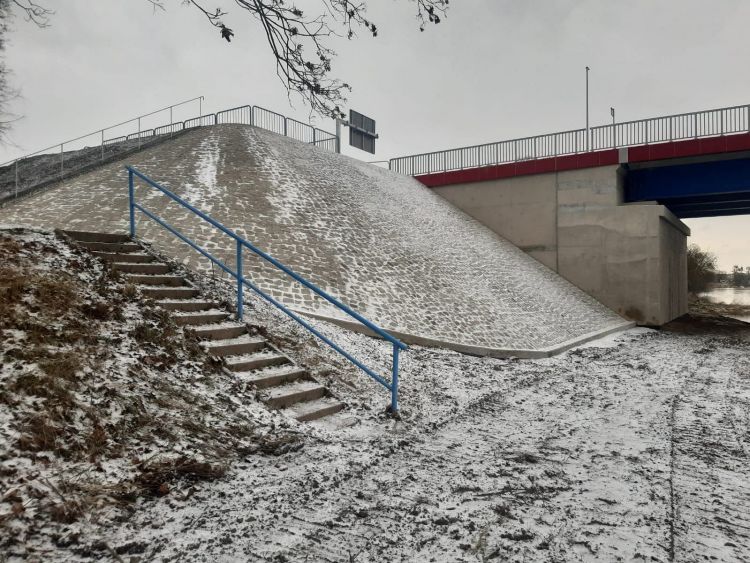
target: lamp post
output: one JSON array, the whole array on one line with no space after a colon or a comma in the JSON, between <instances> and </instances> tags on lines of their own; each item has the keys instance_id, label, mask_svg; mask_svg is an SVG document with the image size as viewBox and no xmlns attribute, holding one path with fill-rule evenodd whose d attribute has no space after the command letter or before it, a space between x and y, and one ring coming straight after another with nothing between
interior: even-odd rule
<instances>
[{"instance_id":1,"label":"lamp post","mask_svg":"<svg viewBox=\"0 0 750 563\"><path fill-rule=\"evenodd\" d=\"M590 146L590 133L589 110L589 77L590 67L586 65L586 128L586 149L589 150Z\"/></svg>"}]
</instances>

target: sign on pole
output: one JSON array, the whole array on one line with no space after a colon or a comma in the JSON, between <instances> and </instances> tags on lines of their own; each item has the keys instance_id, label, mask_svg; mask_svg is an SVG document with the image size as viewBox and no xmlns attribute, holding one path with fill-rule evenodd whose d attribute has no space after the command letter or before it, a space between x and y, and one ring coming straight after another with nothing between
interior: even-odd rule
<instances>
[{"instance_id":1,"label":"sign on pole","mask_svg":"<svg viewBox=\"0 0 750 563\"><path fill-rule=\"evenodd\" d=\"M350 109L349 123L350 145L364 151L375 154L375 141L378 137L376 130L376 124L374 120L364 115Z\"/></svg>"}]
</instances>

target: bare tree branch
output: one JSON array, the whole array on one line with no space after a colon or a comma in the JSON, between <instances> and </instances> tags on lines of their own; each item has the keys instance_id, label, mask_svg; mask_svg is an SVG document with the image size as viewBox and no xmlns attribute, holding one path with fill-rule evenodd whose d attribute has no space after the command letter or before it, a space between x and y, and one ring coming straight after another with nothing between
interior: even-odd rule
<instances>
[{"instance_id":1,"label":"bare tree branch","mask_svg":"<svg viewBox=\"0 0 750 563\"><path fill-rule=\"evenodd\" d=\"M5 35L8 30L8 22L12 13L10 8L14 6L24 14L24 18L42 28L49 26L49 18L54 12L36 3L32 0L0 0L0 52L5 48ZM8 82L9 72L3 60L0 58L0 145L12 144L7 137L12 124L22 118L9 112L8 108L11 102L20 97L20 91L10 86Z\"/></svg>"},{"instance_id":2,"label":"bare tree branch","mask_svg":"<svg viewBox=\"0 0 750 563\"><path fill-rule=\"evenodd\" d=\"M334 35L353 39L361 29L375 37L379 34L377 25L366 17L367 0L320 0L321 8L317 13L307 14L288 0L182 0L183 4L189 5L203 14L210 25L219 30L221 38L230 43L236 32L223 22L230 14L220 5L230 3L251 16L259 23L276 63L276 72L290 96L295 93L301 96L313 112L332 117L343 116L342 107L351 88L349 84L332 76L332 61L336 54L329 46L328 40ZM41 27L47 27L54 12L34 0L0 0L0 49L11 7L21 12L25 19ZM424 31L427 25L440 23L448 8L449 0L407 0L414 3L420 31ZM2 94L14 95L7 88L5 67L0 66L0 109L6 107L7 100ZM164 0L146 0L157 10L165 10ZM208 2L217 2L219 7L207 8ZM3 135L3 123L0 121L0 140Z\"/></svg>"},{"instance_id":3,"label":"bare tree branch","mask_svg":"<svg viewBox=\"0 0 750 563\"><path fill-rule=\"evenodd\" d=\"M33 23L42 28L48 27L50 18L55 12L36 3L32 0L9 0L13 4L25 14L25 19Z\"/></svg>"},{"instance_id":4,"label":"bare tree branch","mask_svg":"<svg viewBox=\"0 0 750 563\"><path fill-rule=\"evenodd\" d=\"M283 0L232 0L235 5L248 13L259 22L275 60L277 74L288 92L300 94L312 111L328 116L337 117L343 115L341 107L346 102L346 93L351 90L349 84L331 76L332 61L336 53L327 46L327 39L333 36L344 36L352 40L358 30L364 29L374 37L378 35L378 26L366 17L366 2L347 0L320 0L323 7L319 13L307 14L292 4L288 4ZM410 0L416 4L420 32L425 30L426 25L440 23L448 8L449 0ZM230 42L235 32L224 24L224 18L229 13L220 7L213 9L206 8L206 0L182 0L203 13L210 25L220 30L221 37ZM148 0L160 4L163 0Z\"/></svg>"}]
</instances>

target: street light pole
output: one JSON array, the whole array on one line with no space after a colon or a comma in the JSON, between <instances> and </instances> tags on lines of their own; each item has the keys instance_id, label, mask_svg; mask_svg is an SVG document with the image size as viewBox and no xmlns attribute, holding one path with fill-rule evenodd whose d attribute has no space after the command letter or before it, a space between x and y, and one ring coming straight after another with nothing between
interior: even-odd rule
<instances>
[{"instance_id":1,"label":"street light pole","mask_svg":"<svg viewBox=\"0 0 750 563\"><path fill-rule=\"evenodd\" d=\"M590 146L590 132L589 109L589 77L590 67L586 65L586 149L588 150Z\"/></svg>"}]
</instances>

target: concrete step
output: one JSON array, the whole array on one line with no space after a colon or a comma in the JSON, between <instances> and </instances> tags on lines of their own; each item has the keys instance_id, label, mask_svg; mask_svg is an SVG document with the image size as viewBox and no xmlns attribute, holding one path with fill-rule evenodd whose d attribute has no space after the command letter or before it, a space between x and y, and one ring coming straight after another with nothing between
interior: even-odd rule
<instances>
[{"instance_id":1,"label":"concrete step","mask_svg":"<svg viewBox=\"0 0 750 563\"><path fill-rule=\"evenodd\" d=\"M134 274L130 273L126 275L127 280L133 283L147 285L154 285L178 287L188 285L182 276L168 275Z\"/></svg>"},{"instance_id":2,"label":"concrete step","mask_svg":"<svg viewBox=\"0 0 750 563\"><path fill-rule=\"evenodd\" d=\"M204 345L207 353L213 356L221 357L231 355L235 355L250 354L261 350L265 347L266 343L264 339L260 337L256 337L246 334L236 338L213 341Z\"/></svg>"},{"instance_id":3,"label":"concrete step","mask_svg":"<svg viewBox=\"0 0 750 563\"><path fill-rule=\"evenodd\" d=\"M125 234L113 233L101 233L81 231L67 230L66 231L62 231L74 240L81 242L102 242L115 243L130 242L131 240L129 236Z\"/></svg>"},{"instance_id":4,"label":"concrete step","mask_svg":"<svg viewBox=\"0 0 750 563\"><path fill-rule=\"evenodd\" d=\"M178 326L194 326L214 324L228 319L229 315L226 311L216 309L212 310L191 312L184 312L174 313L172 317Z\"/></svg>"},{"instance_id":5,"label":"concrete step","mask_svg":"<svg viewBox=\"0 0 750 563\"><path fill-rule=\"evenodd\" d=\"M139 287L143 295L155 299L177 299L181 298L188 299L198 295L198 290L192 287L181 287L159 286L148 286L140 285Z\"/></svg>"},{"instance_id":6,"label":"concrete step","mask_svg":"<svg viewBox=\"0 0 750 563\"><path fill-rule=\"evenodd\" d=\"M181 311L190 312L203 311L216 308L218 306L216 303L199 299L193 300L183 299L185 300L163 300L157 301L157 304L164 309L172 311Z\"/></svg>"},{"instance_id":7,"label":"concrete step","mask_svg":"<svg viewBox=\"0 0 750 563\"><path fill-rule=\"evenodd\" d=\"M265 389L291 383L309 377L305 369L291 366L278 366L249 372L239 372L235 374L242 382L254 385L258 389Z\"/></svg>"},{"instance_id":8,"label":"concrete step","mask_svg":"<svg viewBox=\"0 0 750 563\"><path fill-rule=\"evenodd\" d=\"M93 242L79 241L79 244L90 251L101 251L111 253L130 253L137 252L142 249L140 245L130 242Z\"/></svg>"},{"instance_id":9,"label":"concrete step","mask_svg":"<svg viewBox=\"0 0 750 563\"><path fill-rule=\"evenodd\" d=\"M169 266L161 263L142 263L120 262L115 262L111 264L113 270L127 273L150 274L165 274L169 272Z\"/></svg>"},{"instance_id":10,"label":"concrete step","mask_svg":"<svg viewBox=\"0 0 750 563\"><path fill-rule=\"evenodd\" d=\"M262 395L263 400L272 407L280 409L288 407L294 404L306 401L312 401L324 397L327 392L326 388L313 381L300 381L290 384L271 388Z\"/></svg>"},{"instance_id":11,"label":"concrete step","mask_svg":"<svg viewBox=\"0 0 750 563\"><path fill-rule=\"evenodd\" d=\"M328 396L316 400L298 403L293 405L287 409L288 414L295 418L300 422L307 422L319 419L336 413L344 409L344 404L333 397Z\"/></svg>"},{"instance_id":12,"label":"concrete step","mask_svg":"<svg viewBox=\"0 0 750 563\"><path fill-rule=\"evenodd\" d=\"M120 263L124 262L135 263L145 263L152 262L156 259L149 254L141 253L117 253L94 251L91 253L101 259L110 262L116 262Z\"/></svg>"},{"instance_id":13,"label":"concrete step","mask_svg":"<svg viewBox=\"0 0 750 563\"><path fill-rule=\"evenodd\" d=\"M199 292L181 276L169 274L170 266L158 262L125 234L65 231L68 236L77 241L95 256L111 263L113 270L124 272L126 281L137 285L145 297L157 299L160 307L174 312L172 316L177 325L189 327L198 337L208 341L201 344L207 354L224 359L226 367L234 372L239 379L261 390L261 397L271 408L286 409L285 413L301 422L316 420L340 411L346 406L329 395L327 389L311 379L306 370L293 365L287 357L266 347L267 343L262 337L249 335L245 324L228 320L228 311L219 309L216 303L196 298Z\"/></svg>"},{"instance_id":14,"label":"concrete step","mask_svg":"<svg viewBox=\"0 0 750 563\"><path fill-rule=\"evenodd\" d=\"M233 322L225 322L209 325L204 325L197 327L193 327L192 329L199 338L210 340L222 340L237 337L248 332L244 324Z\"/></svg>"},{"instance_id":15,"label":"concrete step","mask_svg":"<svg viewBox=\"0 0 750 563\"><path fill-rule=\"evenodd\" d=\"M233 371L249 371L261 369L267 367L290 363L289 358L272 351L265 351L247 355L231 356L226 356L225 360L227 368Z\"/></svg>"}]
</instances>

